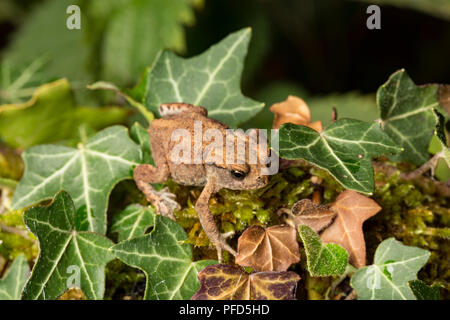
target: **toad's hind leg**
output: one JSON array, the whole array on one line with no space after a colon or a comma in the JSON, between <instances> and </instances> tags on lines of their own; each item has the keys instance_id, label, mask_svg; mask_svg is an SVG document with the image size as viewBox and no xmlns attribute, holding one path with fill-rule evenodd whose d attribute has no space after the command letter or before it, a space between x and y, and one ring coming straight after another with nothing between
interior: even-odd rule
<instances>
[{"instance_id":1,"label":"toad's hind leg","mask_svg":"<svg viewBox=\"0 0 450 320\"><path fill-rule=\"evenodd\" d=\"M236 251L226 242L225 236L220 233L215 223L214 218L209 209L209 200L212 195L217 191L215 185L215 181L209 181L205 186L195 205L195 209L197 212L202 226L204 231L216 248L218 257L219 263L223 263L223 250L225 250L232 254L233 256L237 255Z\"/></svg>"},{"instance_id":2,"label":"toad's hind leg","mask_svg":"<svg viewBox=\"0 0 450 320\"><path fill-rule=\"evenodd\" d=\"M149 201L154 205L157 212L162 215L175 220L173 212L181 207L175 200L176 196L168 191L168 188L166 187L160 191L156 191L151 184L154 183L161 183L166 181L169 177L169 170L167 165L165 162L159 163L157 167L151 165L145 164L140 165L134 169L133 176L137 186L143 192L147 199Z\"/></svg>"}]
</instances>

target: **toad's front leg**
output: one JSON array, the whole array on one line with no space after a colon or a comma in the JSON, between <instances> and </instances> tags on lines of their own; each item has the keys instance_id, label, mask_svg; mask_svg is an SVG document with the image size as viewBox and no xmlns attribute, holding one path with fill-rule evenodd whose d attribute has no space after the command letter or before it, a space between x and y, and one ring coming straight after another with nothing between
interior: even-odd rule
<instances>
[{"instance_id":1,"label":"toad's front leg","mask_svg":"<svg viewBox=\"0 0 450 320\"><path fill-rule=\"evenodd\" d=\"M175 195L169 192L167 188L165 188L160 191L156 191L150 183L161 183L166 181L169 176L169 171L166 165L162 164L157 167L157 168L147 164L142 164L135 168L134 171L133 176L137 186L145 195L148 201L150 201L155 207L156 211L160 214L175 220L173 213L175 210L180 208L179 204L175 201Z\"/></svg>"},{"instance_id":2,"label":"toad's front leg","mask_svg":"<svg viewBox=\"0 0 450 320\"><path fill-rule=\"evenodd\" d=\"M202 192L195 205L195 209L198 214L200 221L204 231L211 241L216 247L218 256L219 263L221 263L223 259L222 254L222 250L224 249L231 253L234 257L237 254L235 250L228 245L225 238L219 231L214 220L214 218L209 209L209 200L212 195L218 191L216 185L215 181L210 180L205 186Z\"/></svg>"}]
</instances>

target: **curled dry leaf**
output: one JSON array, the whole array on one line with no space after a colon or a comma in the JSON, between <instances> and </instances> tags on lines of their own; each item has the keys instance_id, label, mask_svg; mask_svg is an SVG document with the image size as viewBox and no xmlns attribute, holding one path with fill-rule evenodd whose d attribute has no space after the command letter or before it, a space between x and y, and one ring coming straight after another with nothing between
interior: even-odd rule
<instances>
[{"instance_id":1,"label":"curled dry leaf","mask_svg":"<svg viewBox=\"0 0 450 320\"><path fill-rule=\"evenodd\" d=\"M274 104L270 107L270 111L274 114L273 129L279 129L284 123L289 123L307 126L319 132L323 131L322 130L322 125L321 121L311 122L311 117L310 110L307 104L301 99L295 96L290 95L285 101L278 103Z\"/></svg>"},{"instance_id":2,"label":"curled dry leaf","mask_svg":"<svg viewBox=\"0 0 450 320\"><path fill-rule=\"evenodd\" d=\"M288 269L291 264L296 263L300 261L299 245L296 239L296 230L290 226L286 225L279 225L270 227L266 229L260 226L255 225L246 229L240 237L238 241L238 254L235 260L236 264L244 266L249 266L258 271L284 271Z\"/></svg>"},{"instance_id":3,"label":"curled dry leaf","mask_svg":"<svg viewBox=\"0 0 450 320\"><path fill-rule=\"evenodd\" d=\"M438 91L438 97L439 103L449 115L450 113L450 85L440 85Z\"/></svg>"},{"instance_id":4,"label":"curled dry leaf","mask_svg":"<svg viewBox=\"0 0 450 320\"><path fill-rule=\"evenodd\" d=\"M323 205L319 205L314 203L309 199L302 199L294 204L291 210L292 212L292 218L296 228L301 225L305 225L311 228L314 232L319 233L333 223L336 213L330 210L327 206Z\"/></svg>"},{"instance_id":5,"label":"curled dry leaf","mask_svg":"<svg viewBox=\"0 0 450 320\"><path fill-rule=\"evenodd\" d=\"M76 287L72 287L69 289L61 295L58 299L59 300L87 300L82 290Z\"/></svg>"},{"instance_id":6,"label":"curled dry leaf","mask_svg":"<svg viewBox=\"0 0 450 320\"><path fill-rule=\"evenodd\" d=\"M295 297L295 290L297 283L300 279L299 275L293 272L261 272L249 274L237 267L226 265L212 265L203 269L198 275L201 285L200 289L195 293L191 300L293 300Z\"/></svg>"},{"instance_id":7,"label":"curled dry leaf","mask_svg":"<svg viewBox=\"0 0 450 320\"><path fill-rule=\"evenodd\" d=\"M333 223L328 228L324 230L320 236L323 242L330 243L335 243L340 245L346 249L349 254L349 263L358 269L366 265L366 253L365 242L362 227L363 222L377 213L382 209L375 201L352 190L346 190L338 196L335 202L329 209L336 212L337 216Z\"/></svg>"}]
</instances>

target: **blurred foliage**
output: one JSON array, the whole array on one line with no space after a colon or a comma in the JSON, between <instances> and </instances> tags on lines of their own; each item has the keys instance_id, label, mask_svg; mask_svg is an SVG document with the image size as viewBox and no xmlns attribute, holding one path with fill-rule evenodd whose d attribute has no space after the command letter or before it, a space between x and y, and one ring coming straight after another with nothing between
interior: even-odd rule
<instances>
[{"instance_id":1,"label":"blurred foliage","mask_svg":"<svg viewBox=\"0 0 450 320\"><path fill-rule=\"evenodd\" d=\"M127 109L115 107L93 108L77 106L76 102L69 83L66 79L61 79L41 86L33 93L33 97L26 103L0 105L0 138L9 145L16 148L26 148L38 144L61 141L62 140L76 137L80 125L84 124L93 129L99 129L117 123L124 122L128 114Z\"/></svg>"},{"instance_id":2,"label":"blurred foliage","mask_svg":"<svg viewBox=\"0 0 450 320\"><path fill-rule=\"evenodd\" d=\"M45 67L45 74L48 80L65 77L81 86L98 79L113 80L121 85L132 84L145 67L151 64L159 50L165 47L182 53L186 47L183 25L192 25L195 21L193 7L202 7L202 1L194 0L100 0L96 1L46 0L34 5L30 14L14 35L3 57L3 63L15 66L29 65L36 57L46 57L48 61ZM66 26L66 7L75 4L81 8L81 29L69 30ZM15 8L18 7L8 1L4 8ZM14 13L13 9L8 11Z\"/></svg>"}]
</instances>

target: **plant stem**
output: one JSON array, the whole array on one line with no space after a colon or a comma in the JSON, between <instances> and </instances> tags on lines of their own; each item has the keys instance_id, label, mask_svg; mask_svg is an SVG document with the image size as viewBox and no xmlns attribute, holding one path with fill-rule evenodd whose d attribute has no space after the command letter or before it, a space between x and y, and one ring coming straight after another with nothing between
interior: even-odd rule
<instances>
[{"instance_id":1,"label":"plant stem","mask_svg":"<svg viewBox=\"0 0 450 320\"><path fill-rule=\"evenodd\" d=\"M11 179L5 178L0 177L0 187L5 187L11 189L15 189L18 183L17 181Z\"/></svg>"},{"instance_id":2,"label":"plant stem","mask_svg":"<svg viewBox=\"0 0 450 320\"><path fill-rule=\"evenodd\" d=\"M436 153L431 159L421 166L415 170L411 172L405 173L401 173L405 176L402 177L407 180L411 180L421 176L429 170L431 170L433 175L434 175L434 171L438 162L438 161L443 155L443 151Z\"/></svg>"},{"instance_id":3,"label":"plant stem","mask_svg":"<svg viewBox=\"0 0 450 320\"><path fill-rule=\"evenodd\" d=\"M357 299L357 294L355 290L353 289L350 293L345 299L346 300L353 300Z\"/></svg>"},{"instance_id":4,"label":"plant stem","mask_svg":"<svg viewBox=\"0 0 450 320\"><path fill-rule=\"evenodd\" d=\"M432 183L436 189L436 192L440 195L446 197L450 197L450 184L445 182L437 181L431 179L421 175L418 176L403 172L399 176L401 180L410 181L408 180L413 180L417 183L422 186ZM381 162L372 161L374 170L384 173L386 175L393 175L400 171L397 167Z\"/></svg>"},{"instance_id":5,"label":"plant stem","mask_svg":"<svg viewBox=\"0 0 450 320\"><path fill-rule=\"evenodd\" d=\"M28 240L33 240L28 236L27 231L14 227L9 226L2 224L0 224L0 230L5 232L18 235Z\"/></svg>"}]
</instances>

